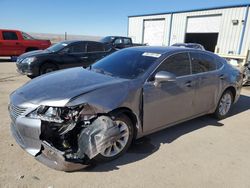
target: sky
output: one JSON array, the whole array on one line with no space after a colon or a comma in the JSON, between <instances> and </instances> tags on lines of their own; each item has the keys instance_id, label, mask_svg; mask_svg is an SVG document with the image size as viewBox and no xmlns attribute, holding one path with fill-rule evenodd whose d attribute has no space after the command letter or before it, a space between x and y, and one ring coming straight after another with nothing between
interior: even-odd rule
<instances>
[{"instance_id":1,"label":"sky","mask_svg":"<svg viewBox=\"0 0 250 188\"><path fill-rule=\"evenodd\" d=\"M127 35L128 16L142 14L146 14L195 9L222 6L250 3L250 0L0 0L0 28L11 29L18 29L27 32L63 34L65 31L69 34L101 36L112 35Z\"/></svg>"}]
</instances>

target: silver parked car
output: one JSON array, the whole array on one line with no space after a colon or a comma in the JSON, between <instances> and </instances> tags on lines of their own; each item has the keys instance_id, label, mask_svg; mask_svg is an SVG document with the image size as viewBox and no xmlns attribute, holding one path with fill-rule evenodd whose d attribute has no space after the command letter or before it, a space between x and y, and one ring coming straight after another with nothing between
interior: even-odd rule
<instances>
[{"instance_id":1,"label":"silver parked car","mask_svg":"<svg viewBox=\"0 0 250 188\"><path fill-rule=\"evenodd\" d=\"M9 112L12 121L11 126L12 133L19 145L38 160L51 168L67 171L77 170L92 162L107 161L117 158L127 150L133 140L173 125L207 114L213 113L219 119L225 118L228 114L232 104L238 100L242 83L242 76L239 71L231 66L222 58L210 52L188 48L168 47L137 47L122 50L104 58L86 69L81 67L58 71L34 79L15 91L10 96Z\"/></svg>"}]
</instances>

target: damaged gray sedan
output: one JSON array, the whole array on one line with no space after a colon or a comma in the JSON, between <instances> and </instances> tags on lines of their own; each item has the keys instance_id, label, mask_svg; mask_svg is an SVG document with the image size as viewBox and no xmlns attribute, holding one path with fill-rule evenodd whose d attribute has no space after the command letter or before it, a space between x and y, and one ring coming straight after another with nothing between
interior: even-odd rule
<instances>
[{"instance_id":1,"label":"damaged gray sedan","mask_svg":"<svg viewBox=\"0 0 250 188\"><path fill-rule=\"evenodd\" d=\"M219 119L225 118L231 107L239 98L242 80L242 76L239 71L234 68L223 59L209 52L199 50L170 47L137 47L122 50L104 58L86 69L80 67L54 72L37 78L29 82L11 94L9 109L11 120L11 131L18 144L25 150L45 165L58 170L71 171L80 169L93 162L99 162L112 160L122 155L128 148L133 140L173 125L207 114L213 113Z\"/></svg>"}]
</instances>

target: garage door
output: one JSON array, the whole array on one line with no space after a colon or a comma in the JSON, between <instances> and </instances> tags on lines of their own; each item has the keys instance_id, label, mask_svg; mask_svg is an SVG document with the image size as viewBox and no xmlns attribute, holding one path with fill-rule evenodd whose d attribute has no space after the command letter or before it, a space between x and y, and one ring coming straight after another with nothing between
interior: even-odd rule
<instances>
[{"instance_id":1,"label":"garage door","mask_svg":"<svg viewBox=\"0 0 250 188\"><path fill-rule=\"evenodd\" d=\"M152 46L159 46L163 45L164 37L165 23L165 19L162 19L158 20L145 20L144 23L144 32L143 43L145 43Z\"/></svg>"},{"instance_id":2,"label":"garage door","mask_svg":"<svg viewBox=\"0 0 250 188\"><path fill-rule=\"evenodd\" d=\"M188 18L187 27L187 33L219 33L220 24L221 20L221 16L219 15L217 16L213 16L195 17L190 17Z\"/></svg>"}]
</instances>

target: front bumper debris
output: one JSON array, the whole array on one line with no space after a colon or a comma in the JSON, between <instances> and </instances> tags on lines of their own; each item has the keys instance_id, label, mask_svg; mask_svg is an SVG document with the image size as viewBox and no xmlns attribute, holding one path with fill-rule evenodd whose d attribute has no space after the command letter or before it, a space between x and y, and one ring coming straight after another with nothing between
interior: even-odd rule
<instances>
[{"instance_id":1,"label":"front bumper debris","mask_svg":"<svg viewBox=\"0 0 250 188\"><path fill-rule=\"evenodd\" d=\"M49 130L43 129L44 125L50 127L54 125L50 125L38 119L34 119L27 117L23 115L19 115L16 119L12 118L11 129L12 134L18 144L26 151L33 156L40 162L49 167L57 170L68 171L74 171L82 169L87 166L88 166L88 162L104 150L114 142L120 135L120 130L119 128L110 117L104 115L97 117L86 127L80 129L77 135L73 135L78 147L77 151L72 150L71 148L61 149L50 140L42 136L45 134L49 134ZM12 107L11 109L18 108L16 107ZM60 142L66 141L62 139Z\"/></svg>"},{"instance_id":2,"label":"front bumper debris","mask_svg":"<svg viewBox=\"0 0 250 188\"><path fill-rule=\"evenodd\" d=\"M47 166L56 170L67 171L75 171L80 170L88 166L80 163L76 163L70 162L65 160L64 153L65 152L62 152L49 145L48 143L44 142L43 141L42 146L41 153L35 157L37 160Z\"/></svg>"},{"instance_id":3,"label":"front bumper debris","mask_svg":"<svg viewBox=\"0 0 250 188\"><path fill-rule=\"evenodd\" d=\"M45 165L49 167L57 170L68 171L74 171L82 169L87 166L79 163L75 163L66 161L64 156L64 152L58 150L51 146L47 143L40 140L41 128L41 121L36 119L32 119L24 117L20 117L16 119L15 123L11 122L11 131L13 136L18 144L26 151L33 156L39 161Z\"/></svg>"}]
</instances>

